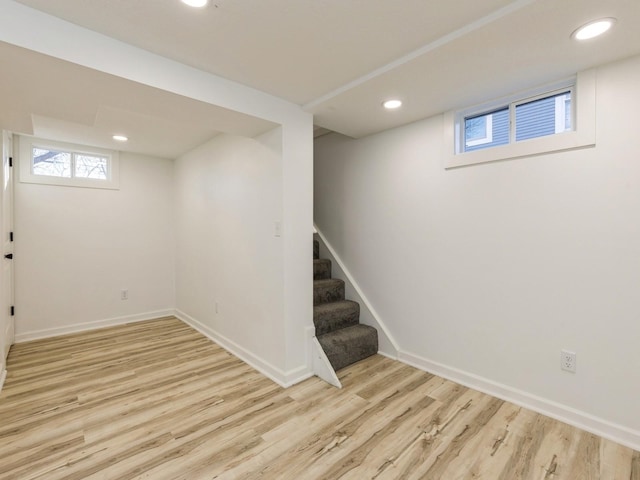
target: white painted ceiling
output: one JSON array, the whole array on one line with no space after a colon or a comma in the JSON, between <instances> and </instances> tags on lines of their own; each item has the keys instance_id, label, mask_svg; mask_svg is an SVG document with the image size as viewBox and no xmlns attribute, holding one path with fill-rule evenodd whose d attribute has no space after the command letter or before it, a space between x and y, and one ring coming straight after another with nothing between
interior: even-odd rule
<instances>
[{"instance_id":1,"label":"white painted ceiling","mask_svg":"<svg viewBox=\"0 0 640 480\"><path fill-rule=\"evenodd\" d=\"M356 137L362 136L446 111L470 105L570 76L581 70L640 53L640 0L392 0L215 0L203 9L190 9L177 0L19 0L23 4L141 48L297 103L314 115L316 125ZM0 79L0 99L4 102L10 88L20 85L20 96L11 99L13 126L22 118L23 126L52 135L76 127L89 136L92 130L113 131L121 121L123 128L138 128L136 138L149 138L145 145L162 138L164 155L177 155L223 128L226 120L233 116L236 133L249 134L269 128L260 121L13 47L0 45L0 60L29 64L11 80ZM607 15L619 19L615 28L600 39L579 43L569 38L573 30L587 22ZM58 68L61 78L50 85L41 78L27 78L29 70ZM399 111L383 111L380 102L389 97L400 97L405 103ZM104 92L98 96L81 93L88 83ZM60 91L77 99L70 106L61 102ZM123 100L116 92L128 92Z\"/></svg>"},{"instance_id":2,"label":"white painted ceiling","mask_svg":"<svg viewBox=\"0 0 640 480\"><path fill-rule=\"evenodd\" d=\"M163 158L175 158L201 144L223 131L234 134L249 136L257 135L275 127L272 123L141 84L0 42L0 58L4 66L0 75L0 126L13 132L66 142L127 151ZM111 138L115 134L126 134L129 138L127 144L118 143Z\"/></svg>"}]
</instances>

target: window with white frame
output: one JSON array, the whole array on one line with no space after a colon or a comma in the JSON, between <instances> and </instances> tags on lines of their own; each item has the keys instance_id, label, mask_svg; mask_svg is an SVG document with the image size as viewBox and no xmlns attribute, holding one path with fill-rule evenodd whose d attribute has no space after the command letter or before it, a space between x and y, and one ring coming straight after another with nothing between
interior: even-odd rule
<instances>
[{"instance_id":1,"label":"window with white frame","mask_svg":"<svg viewBox=\"0 0 640 480\"><path fill-rule=\"evenodd\" d=\"M572 127L572 114L571 103L573 84L565 88L530 97L513 101L505 105L497 105L483 111L470 113L462 112L459 121L461 125L458 151L467 152L531 139L571 131Z\"/></svg>"},{"instance_id":2,"label":"window with white frame","mask_svg":"<svg viewBox=\"0 0 640 480\"><path fill-rule=\"evenodd\" d=\"M56 185L114 189L118 189L118 171L119 163L118 152L96 148L25 137L20 137L20 178L21 182Z\"/></svg>"},{"instance_id":3,"label":"window with white frame","mask_svg":"<svg viewBox=\"0 0 640 480\"><path fill-rule=\"evenodd\" d=\"M491 102L475 107L445 114L445 139L451 152L444 157L446 168L538 154L595 145L595 72L589 71L580 74L575 78Z\"/></svg>"}]
</instances>

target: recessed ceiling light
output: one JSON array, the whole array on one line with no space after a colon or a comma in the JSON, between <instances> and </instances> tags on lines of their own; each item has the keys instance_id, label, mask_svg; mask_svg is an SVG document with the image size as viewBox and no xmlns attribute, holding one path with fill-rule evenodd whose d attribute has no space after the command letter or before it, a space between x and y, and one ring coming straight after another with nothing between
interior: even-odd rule
<instances>
[{"instance_id":1,"label":"recessed ceiling light","mask_svg":"<svg viewBox=\"0 0 640 480\"><path fill-rule=\"evenodd\" d=\"M389 109L395 109L399 108L402 104L402 101L401 101L397 99L393 99L383 102L383 104L384 108Z\"/></svg>"},{"instance_id":2,"label":"recessed ceiling light","mask_svg":"<svg viewBox=\"0 0 640 480\"><path fill-rule=\"evenodd\" d=\"M208 2L208 0L182 0L182 2L189 6L198 8L206 6Z\"/></svg>"},{"instance_id":3,"label":"recessed ceiling light","mask_svg":"<svg viewBox=\"0 0 640 480\"><path fill-rule=\"evenodd\" d=\"M123 135L113 135L112 138L117 141L121 142L125 142L128 141L128 137L127 137Z\"/></svg>"},{"instance_id":4,"label":"recessed ceiling light","mask_svg":"<svg viewBox=\"0 0 640 480\"><path fill-rule=\"evenodd\" d=\"M597 20L584 25L576 30L572 33L572 37L578 40L585 40L597 37L597 36L601 35L607 31L613 26L616 21L616 18L605 18L603 19Z\"/></svg>"}]
</instances>

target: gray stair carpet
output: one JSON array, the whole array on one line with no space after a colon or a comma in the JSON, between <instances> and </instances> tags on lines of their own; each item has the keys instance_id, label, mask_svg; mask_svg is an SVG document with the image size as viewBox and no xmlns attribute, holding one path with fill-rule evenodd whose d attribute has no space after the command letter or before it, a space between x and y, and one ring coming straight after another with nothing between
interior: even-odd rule
<instances>
[{"instance_id":1,"label":"gray stair carpet","mask_svg":"<svg viewBox=\"0 0 640 480\"><path fill-rule=\"evenodd\" d=\"M337 279L323 279L321 280L314 280L314 306L326 303L344 300L345 296L345 286L344 281Z\"/></svg>"},{"instance_id":2,"label":"gray stair carpet","mask_svg":"<svg viewBox=\"0 0 640 480\"><path fill-rule=\"evenodd\" d=\"M316 331L316 336L322 335L330 332L358 324L359 323L360 305L356 302L345 300L316 305L314 308L314 323Z\"/></svg>"},{"instance_id":3,"label":"gray stair carpet","mask_svg":"<svg viewBox=\"0 0 640 480\"><path fill-rule=\"evenodd\" d=\"M319 244L317 239L314 243L314 322L317 338L334 370L338 370L377 353L378 349L378 339L376 329L359 323L360 307L358 303L350 300L345 300L345 286L344 281L331 278L331 261L327 259L319 259Z\"/></svg>"},{"instance_id":4,"label":"gray stair carpet","mask_svg":"<svg viewBox=\"0 0 640 480\"><path fill-rule=\"evenodd\" d=\"M327 259L314 259L313 264L313 270L314 280L327 279L331 278L331 261Z\"/></svg>"}]
</instances>

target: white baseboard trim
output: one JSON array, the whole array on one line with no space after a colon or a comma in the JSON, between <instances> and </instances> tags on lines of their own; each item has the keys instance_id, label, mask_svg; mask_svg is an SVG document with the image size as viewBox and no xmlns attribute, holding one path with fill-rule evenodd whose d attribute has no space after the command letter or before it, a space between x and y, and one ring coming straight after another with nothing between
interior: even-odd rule
<instances>
[{"instance_id":1,"label":"white baseboard trim","mask_svg":"<svg viewBox=\"0 0 640 480\"><path fill-rule=\"evenodd\" d=\"M175 310L173 314L178 318L210 339L223 348L249 365L284 388L287 388L293 385L313 376L313 373L306 364L287 372L276 367L229 339L214 330L196 319L179 310Z\"/></svg>"},{"instance_id":2,"label":"white baseboard trim","mask_svg":"<svg viewBox=\"0 0 640 480\"><path fill-rule=\"evenodd\" d=\"M377 351L378 354L393 360L398 360L398 354L400 353L394 355L381 351ZM404 363L406 363L405 361Z\"/></svg>"},{"instance_id":3,"label":"white baseboard trim","mask_svg":"<svg viewBox=\"0 0 640 480\"><path fill-rule=\"evenodd\" d=\"M1 392L5 381L7 376L7 370L5 369L4 368L0 374L0 392Z\"/></svg>"},{"instance_id":4,"label":"white baseboard trim","mask_svg":"<svg viewBox=\"0 0 640 480\"><path fill-rule=\"evenodd\" d=\"M408 352L400 351L398 355L398 360L419 369L439 376L473 389L510 402L602 437L629 447L635 450L640 450L640 432L605 420L567 406L493 381L480 376L441 364Z\"/></svg>"},{"instance_id":5,"label":"white baseboard trim","mask_svg":"<svg viewBox=\"0 0 640 480\"><path fill-rule=\"evenodd\" d=\"M21 333L17 333L15 337L15 343L20 343L40 339L91 330L107 327L121 325L170 316L174 315L174 309L169 309L119 317L76 324L66 326Z\"/></svg>"}]
</instances>

